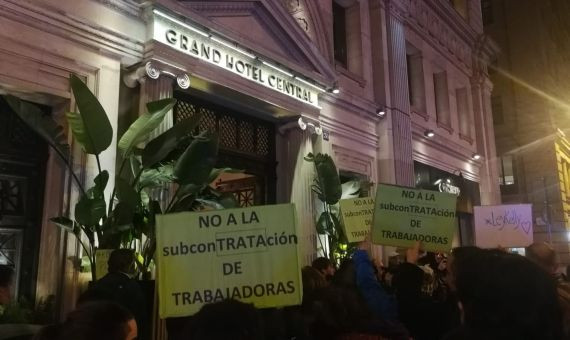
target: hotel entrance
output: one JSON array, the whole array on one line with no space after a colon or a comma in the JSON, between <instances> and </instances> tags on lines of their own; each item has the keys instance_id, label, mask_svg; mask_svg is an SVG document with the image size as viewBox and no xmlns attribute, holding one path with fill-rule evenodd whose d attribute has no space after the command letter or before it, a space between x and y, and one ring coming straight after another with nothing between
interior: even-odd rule
<instances>
[{"instance_id":1,"label":"hotel entrance","mask_svg":"<svg viewBox=\"0 0 570 340\"><path fill-rule=\"evenodd\" d=\"M241 207L269 204L274 204L276 200L275 126L270 122L255 117L249 116L227 107L181 92L176 92L174 97L178 100L173 112L175 124L198 113L203 114L196 132L210 130L218 133L220 150L216 167L242 170L242 173L226 173L217 178L211 185L220 192L232 194Z\"/></svg>"}]
</instances>

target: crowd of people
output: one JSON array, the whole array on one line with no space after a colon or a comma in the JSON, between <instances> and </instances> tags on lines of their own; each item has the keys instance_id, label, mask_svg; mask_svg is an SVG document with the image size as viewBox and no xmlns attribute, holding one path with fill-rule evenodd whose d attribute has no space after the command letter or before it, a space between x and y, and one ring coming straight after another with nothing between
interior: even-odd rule
<instances>
[{"instance_id":1,"label":"crowd of people","mask_svg":"<svg viewBox=\"0 0 570 340\"><path fill-rule=\"evenodd\" d=\"M369 255L370 242L362 242L349 260L342 261L338 268L327 258L318 258L309 266L302 268L303 300L301 305L257 310L253 305L233 300L226 300L203 306L197 314L190 317L167 320L168 340L213 340L224 339L247 340L277 339L316 340L325 339L342 340L363 339L423 340L440 339L448 340L495 339L551 340L570 339L570 284L557 273L556 253L547 243L536 243L526 248L526 257L496 249L482 249L475 247L462 247L454 249L449 255L420 252L420 243L407 251L403 259L391 258L387 267L374 262ZM145 310L144 297L132 283L134 257L131 251L121 250L112 254L109 260L109 274L93 284L81 298L76 309L61 324L48 326L34 337L38 340L96 339L125 340L146 338L148 331L141 331L151 323L141 311Z\"/></svg>"}]
</instances>

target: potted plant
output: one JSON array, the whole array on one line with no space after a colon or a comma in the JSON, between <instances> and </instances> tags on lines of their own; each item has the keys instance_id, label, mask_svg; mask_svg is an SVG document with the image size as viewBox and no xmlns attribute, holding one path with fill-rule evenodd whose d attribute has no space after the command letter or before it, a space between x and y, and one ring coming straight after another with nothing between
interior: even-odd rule
<instances>
[{"instance_id":1,"label":"potted plant","mask_svg":"<svg viewBox=\"0 0 570 340\"><path fill-rule=\"evenodd\" d=\"M75 140L80 144L84 152L95 157L99 171L92 183L84 184L74 171L70 151L64 128L34 105L9 95L4 97L13 110L24 122L44 139L66 165L80 196L74 207L74 214L50 218L54 223L75 235L90 263L92 280L97 279L97 249L135 248L139 256L143 273L147 273L154 256L156 242L154 230L156 214L186 210L217 209L236 205L234 199L217 192L208 185L223 172L234 170L214 168L218 151L218 138L216 134L208 131L194 134L201 115L195 115L177 124L152 140L148 141L150 133L156 129L176 103L175 99L164 99L146 104L147 112L137 118L121 137L117 145L117 153L121 160L119 168L111 180L113 189L108 202L103 194L109 183L109 172L101 167L99 155L111 146L113 130L105 111L96 97L78 77L72 75L70 82L79 112L67 112L66 118ZM162 208L156 198L152 197L151 189L172 184L176 189L168 205Z\"/></svg>"}]
</instances>

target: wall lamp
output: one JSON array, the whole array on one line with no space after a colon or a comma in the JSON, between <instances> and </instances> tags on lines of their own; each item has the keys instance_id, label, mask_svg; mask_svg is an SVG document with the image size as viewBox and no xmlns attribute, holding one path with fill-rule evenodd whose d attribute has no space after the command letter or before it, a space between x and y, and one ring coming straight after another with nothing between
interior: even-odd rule
<instances>
[{"instance_id":1,"label":"wall lamp","mask_svg":"<svg viewBox=\"0 0 570 340\"><path fill-rule=\"evenodd\" d=\"M478 153L473 153L472 155L472 159L475 160L479 160L483 157Z\"/></svg>"},{"instance_id":2,"label":"wall lamp","mask_svg":"<svg viewBox=\"0 0 570 340\"><path fill-rule=\"evenodd\" d=\"M381 118L383 118L386 114L386 112L384 108L378 108L376 111L377 116Z\"/></svg>"},{"instance_id":3,"label":"wall lamp","mask_svg":"<svg viewBox=\"0 0 570 340\"><path fill-rule=\"evenodd\" d=\"M337 84L335 83L332 87L328 89L328 92L335 94L339 94L340 92L340 90Z\"/></svg>"},{"instance_id":4,"label":"wall lamp","mask_svg":"<svg viewBox=\"0 0 570 340\"><path fill-rule=\"evenodd\" d=\"M428 138L433 138L435 136L435 132L433 130L429 129L424 131L424 136Z\"/></svg>"}]
</instances>

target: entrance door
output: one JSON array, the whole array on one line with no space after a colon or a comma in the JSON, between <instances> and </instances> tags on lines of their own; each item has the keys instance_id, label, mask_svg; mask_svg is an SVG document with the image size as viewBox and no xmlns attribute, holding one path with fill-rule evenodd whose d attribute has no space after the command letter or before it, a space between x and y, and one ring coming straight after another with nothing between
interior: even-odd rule
<instances>
[{"instance_id":1,"label":"entrance door","mask_svg":"<svg viewBox=\"0 0 570 340\"><path fill-rule=\"evenodd\" d=\"M218 132L220 141L220 151L216 167L226 167L243 170L243 174L225 174L216 180L213 184L219 191L233 194L238 202L242 207L275 203L276 197L275 126L269 122L249 116L226 107L183 93L176 93L177 104L174 109L174 119L175 123L192 116L199 112L203 114L198 129L202 131L209 130Z\"/></svg>"},{"instance_id":2,"label":"entrance door","mask_svg":"<svg viewBox=\"0 0 570 340\"><path fill-rule=\"evenodd\" d=\"M41 218L44 190L45 167L47 156L47 145L14 114L4 100L0 96L0 263L12 267L16 274L12 292L14 296L25 296L30 299L34 298L37 273L39 245L41 226Z\"/></svg>"}]
</instances>

